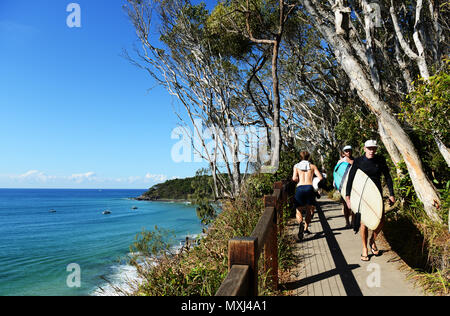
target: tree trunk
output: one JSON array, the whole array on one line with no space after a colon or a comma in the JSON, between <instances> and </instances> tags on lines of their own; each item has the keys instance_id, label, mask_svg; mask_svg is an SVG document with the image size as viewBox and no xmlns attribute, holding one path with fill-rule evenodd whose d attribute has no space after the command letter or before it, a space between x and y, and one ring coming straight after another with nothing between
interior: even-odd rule
<instances>
[{"instance_id":1,"label":"tree trunk","mask_svg":"<svg viewBox=\"0 0 450 316\"><path fill-rule=\"evenodd\" d=\"M393 142L395 143L405 162L415 190L424 207L427 214L433 221L442 222L436 211L440 204L440 200L433 185L424 172L422 166L420 159L412 142L397 120L392 115L389 110L389 106L380 98L364 71L357 58L352 54L352 50L348 42L342 36L336 36L333 30L325 24L310 0L303 1L307 10L312 17L314 25L318 28L328 42L332 47L338 61L343 69L349 77L359 96L372 112L376 115L379 122Z\"/></svg>"},{"instance_id":2,"label":"tree trunk","mask_svg":"<svg viewBox=\"0 0 450 316\"><path fill-rule=\"evenodd\" d=\"M232 155L233 171L232 175L233 177L233 194L235 198L240 194L241 174L240 170L239 151L239 140L235 130L234 131L234 127L232 127L233 129L233 143L230 147L233 151Z\"/></svg>"},{"instance_id":3,"label":"tree trunk","mask_svg":"<svg viewBox=\"0 0 450 316\"><path fill-rule=\"evenodd\" d=\"M428 81L430 76L429 73L425 57L425 51L422 43L419 36L420 19L420 15L422 7L422 0L418 0L416 6L416 15L414 29L413 38L416 48L418 52L417 54L412 50L404 38L398 22L394 7L393 0L391 2L390 13L394 28L396 37L401 47L405 53L410 59L415 60L419 69L421 75L424 79Z\"/></svg>"},{"instance_id":4,"label":"tree trunk","mask_svg":"<svg viewBox=\"0 0 450 316\"><path fill-rule=\"evenodd\" d=\"M280 154L281 150L282 138L280 124L280 96L279 89L278 68L277 61L278 63L279 45L280 47L281 35L275 41L273 45L272 64L272 71L273 93L273 128L272 132L274 135L274 141L272 144L271 165L275 170L278 169Z\"/></svg>"},{"instance_id":5,"label":"tree trunk","mask_svg":"<svg viewBox=\"0 0 450 316\"><path fill-rule=\"evenodd\" d=\"M397 176L402 177L404 176L399 167L399 163L402 161L402 157L397 147L390 137L386 132L379 120L379 133L380 137L388 152L396 168Z\"/></svg>"},{"instance_id":6,"label":"tree trunk","mask_svg":"<svg viewBox=\"0 0 450 316\"><path fill-rule=\"evenodd\" d=\"M216 170L216 166L215 162L210 162L210 167L213 180L213 187L214 201L216 201L218 199L219 195L218 187Z\"/></svg>"},{"instance_id":7,"label":"tree trunk","mask_svg":"<svg viewBox=\"0 0 450 316\"><path fill-rule=\"evenodd\" d=\"M450 153L449 149L442 141L438 136L434 136L434 139L440 152L444 158L448 166L449 168L450 166Z\"/></svg>"}]
</instances>

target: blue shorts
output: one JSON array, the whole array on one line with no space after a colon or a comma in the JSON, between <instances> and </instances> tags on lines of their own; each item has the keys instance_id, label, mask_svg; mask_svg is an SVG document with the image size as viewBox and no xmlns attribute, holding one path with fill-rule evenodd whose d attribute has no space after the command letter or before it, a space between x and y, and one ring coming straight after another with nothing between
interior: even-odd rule
<instances>
[{"instance_id":1,"label":"blue shorts","mask_svg":"<svg viewBox=\"0 0 450 316\"><path fill-rule=\"evenodd\" d=\"M316 204L316 195L314 189L312 185L301 185L296 188L295 198L294 199L295 208L309 205L312 206Z\"/></svg>"}]
</instances>

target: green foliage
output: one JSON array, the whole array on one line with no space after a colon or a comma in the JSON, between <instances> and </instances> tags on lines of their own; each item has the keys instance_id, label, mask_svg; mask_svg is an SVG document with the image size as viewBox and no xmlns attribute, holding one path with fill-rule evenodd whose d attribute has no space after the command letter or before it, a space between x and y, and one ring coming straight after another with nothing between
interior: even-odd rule
<instances>
[{"instance_id":1,"label":"green foliage","mask_svg":"<svg viewBox=\"0 0 450 316\"><path fill-rule=\"evenodd\" d=\"M198 217L204 225L208 225L214 220L217 215L215 208L211 204L210 202L212 198L213 190L213 180L211 176L208 176L208 169L201 169L196 172L196 176L191 183L191 186L194 191L190 198L193 204L197 205L196 210Z\"/></svg>"},{"instance_id":2,"label":"green foliage","mask_svg":"<svg viewBox=\"0 0 450 316\"><path fill-rule=\"evenodd\" d=\"M246 184L248 191L253 195L257 197L262 197L265 195L271 194L273 191L273 184L278 181L288 180L292 178L293 167L299 160L299 155L296 151L292 150L290 151L282 151L280 155L280 159L279 164L277 171L273 174L267 173L256 173L252 175L247 179Z\"/></svg>"},{"instance_id":3,"label":"green foliage","mask_svg":"<svg viewBox=\"0 0 450 316\"><path fill-rule=\"evenodd\" d=\"M141 256L159 256L169 251L173 244L172 238L173 232L169 230L163 229L155 226L153 231L146 231L144 230L135 236L135 240L130 247L130 252L136 255L135 259Z\"/></svg>"},{"instance_id":4,"label":"green foliage","mask_svg":"<svg viewBox=\"0 0 450 316\"><path fill-rule=\"evenodd\" d=\"M223 3L218 3L207 19L206 23L206 27L208 31L208 38L211 42L211 49L214 54L223 56L232 57L238 60L243 59L251 49L252 43L241 34L243 33L235 32L231 32L227 31L227 27L230 28L227 22L230 17L231 9ZM239 25L239 29L244 27L243 20L239 19L233 19L233 22Z\"/></svg>"},{"instance_id":5,"label":"green foliage","mask_svg":"<svg viewBox=\"0 0 450 316\"><path fill-rule=\"evenodd\" d=\"M217 214L216 210L215 209L208 200L197 200L196 202L197 206L196 208L197 216L201 221L203 225L208 225L216 218Z\"/></svg>"},{"instance_id":6,"label":"green foliage","mask_svg":"<svg viewBox=\"0 0 450 316\"><path fill-rule=\"evenodd\" d=\"M415 84L415 89L406 98L401 104L402 112L398 115L402 122L410 126L409 135L417 149L425 171L438 189L443 190L450 178L450 171L436 144L435 138L439 139L448 147L450 144L450 106L449 102L450 96L450 76L449 72L450 60L445 60L445 68L434 76L430 77L429 81L418 79Z\"/></svg>"},{"instance_id":7,"label":"green foliage","mask_svg":"<svg viewBox=\"0 0 450 316\"><path fill-rule=\"evenodd\" d=\"M163 183L157 184L152 187L142 195L142 198L152 200L168 199L171 200L188 200L197 196L206 197L213 200L213 191L211 187L211 176L203 174L198 176L181 179L176 179L168 180ZM201 187L201 191L199 191Z\"/></svg>"},{"instance_id":8,"label":"green foliage","mask_svg":"<svg viewBox=\"0 0 450 316\"><path fill-rule=\"evenodd\" d=\"M449 221L450 200L450 180L448 180L442 187L439 191L441 198L441 206L439 211L440 215L442 218L444 223L448 223Z\"/></svg>"},{"instance_id":9,"label":"green foliage","mask_svg":"<svg viewBox=\"0 0 450 316\"><path fill-rule=\"evenodd\" d=\"M344 110L339 122L335 128L336 136L341 142L341 146L350 145L353 147L354 155L363 154L363 145L366 140L371 139L378 139L378 129L377 120L374 114L370 113L364 106L360 109L349 104Z\"/></svg>"},{"instance_id":10,"label":"green foliage","mask_svg":"<svg viewBox=\"0 0 450 316\"><path fill-rule=\"evenodd\" d=\"M443 140L445 144L449 145L450 141L450 75L449 71L450 67L450 59L445 60L445 68L427 80L420 78L414 83L415 89L407 96L405 101L401 103L402 112L399 116L413 127L413 129L419 131L430 140L435 136Z\"/></svg>"},{"instance_id":11,"label":"green foliage","mask_svg":"<svg viewBox=\"0 0 450 316\"><path fill-rule=\"evenodd\" d=\"M292 178L293 170L294 165L299 162L300 158L299 156L299 152L292 150L286 151L288 150L281 151L278 170L276 172L273 176L274 183L275 182L284 180L288 180Z\"/></svg>"},{"instance_id":12,"label":"green foliage","mask_svg":"<svg viewBox=\"0 0 450 316\"><path fill-rule=\"evenodd\" d=\"M407 170L406 164L403 161L397 166L402 173L393 178L395 194L396 196L401 198L403 207L410 208L414 208L423 209L423 205L417 195L415 191L410 177Z\"/></svg>"},{"instance_id":13,"label":"green foliage","mask_svg":"<svg viewBox=\"0 0 450 316\"><path fill-rule=\"evenodd\" d=\"M393 178L395 194L402 202L402 208L407 209L416 214L425 214L423 204L418 197L415 191L410 177L407 171L406 164L402 161L397 166L401 172L394 177ZM434 180L434 185L443 188L438 189L441 199L441 204L437 212L437 213L442 219L444 223L448 222L449 211L450 207L450 180L442 184L435 179Z\"/></svg>"},{"instance_id":14,"label":"green foliage","mask_svg":"<svg viewBox=\"0 0 450 316\"><path fill-rule=\"evenodd\" d=\"M260 197L264 197L263 196L271 193L273 189L273 183L272 178L274 177L270 174L266 174L259 173L252 175L247 179L246 184L248 188L252 195Z\"/></svg>"}]
</instances>

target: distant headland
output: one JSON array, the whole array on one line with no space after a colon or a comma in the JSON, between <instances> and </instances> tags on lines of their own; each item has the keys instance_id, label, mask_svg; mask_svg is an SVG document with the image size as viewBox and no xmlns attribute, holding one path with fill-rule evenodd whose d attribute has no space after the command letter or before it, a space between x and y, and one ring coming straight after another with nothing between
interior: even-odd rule
<instances>
[{"instance_id":1,"label":"distant headland","mask_svg":"<svg viewBox=\"0 0 450 316\"><path fill-rule=\"evenodd\" d=\"M132 199L143 201L150 201L173 202L186 202L192 200L195 194L198 187L200 186L207 190L212 197L213 193L208 183L211 177L212 176L201 175L203 176L197 176L180 179L176 179L168 180L163 183L160 183L153 186L146 192L140 196Z\"/></svg>"}]
</instances>

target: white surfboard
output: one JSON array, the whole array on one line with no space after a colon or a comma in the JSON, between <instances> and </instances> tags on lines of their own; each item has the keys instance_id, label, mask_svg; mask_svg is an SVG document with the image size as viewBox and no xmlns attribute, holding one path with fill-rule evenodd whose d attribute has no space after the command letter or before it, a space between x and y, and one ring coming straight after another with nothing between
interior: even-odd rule
<instances>
[{"instance_id":1,"label":"white surfboard","mask_svg":"<svg viewBox=\"0 0 450 316\"><path fill-rule=\"evenodd\" d=\"M378 227L382 217L383 207L383 202L381 194L373 181L362 171L358 169L355 175L350 196L350 200L352 209L352 212L356 214L359 211L361 215L361 222L366 225L369 229L374 230ZM344 198L347 184L347 176L343 184L340 193Z\"/></svg>"}]
</instances>

